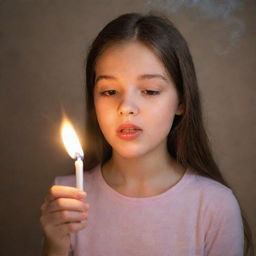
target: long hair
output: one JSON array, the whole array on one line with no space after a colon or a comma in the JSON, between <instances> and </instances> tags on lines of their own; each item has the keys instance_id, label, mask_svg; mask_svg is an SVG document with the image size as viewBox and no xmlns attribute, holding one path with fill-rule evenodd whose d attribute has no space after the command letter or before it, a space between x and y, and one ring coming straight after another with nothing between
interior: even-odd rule
<instances>
[{"instance_id":1,"label":"long hair","mask_svg":"<svg viewBox=\"0 0 256 256\"><path fill-rule=\"evenodd\" d=\"M112 152L111 147L105 139L99 127L94 106L93 94L95 81L95 66L97 59L110 45L137 40L143 43L153 51L161 60L172 78L177 89L180 101L184 107L184 113L180 116L175 116L173 125L168 135L167 145L168 151L182 166L191 168L199 174L210 178L230 187L222 175L213 157L210 149L207 135L203 123L202 113L197 78L192 58L188 47L186 41L170 20L162 16L149 14L143 15L136 13L128 13L120 16L106 25L93 42L88 53L86 67L86 105L87 109L86 124L86 164L85 169L89 170L101 163L102 164L111 158ZM253 248L250 228L245 218L242 214L247 245L246 253L249 252L249 247Z\"/></svg>"}]
</instances>

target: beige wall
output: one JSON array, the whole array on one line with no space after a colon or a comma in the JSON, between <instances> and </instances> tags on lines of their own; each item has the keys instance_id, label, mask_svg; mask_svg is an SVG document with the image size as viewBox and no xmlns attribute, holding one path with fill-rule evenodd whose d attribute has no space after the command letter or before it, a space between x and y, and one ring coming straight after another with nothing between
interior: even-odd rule
<instances>
[{"instance_id":1,"label":"beige wall","mask_svg":"<svg viewBox=\"0 0 256 256\"><path fill-rule=\"evenodd\" d=\"M1 173L1 203L0 218L1 238L0 255L39 255L41 234L39 222L40 213L39 208L46 192L55 177L73 172L73 163L64 150L59 138L59 129L61 118L61 108L64 108L82 135L84 124L83 57L90 42L105 23L120 14L135 11L144 11L151 8L165 9L167 13L188 40L196 66L202 97L206 124L214 153L224 175L229 181L241 204L256 236L256 217L255 118L256 42L256 1L223 1L227 3L232 2L236 8L232 13L224 15L214 4L206 6L177 6L178 0L133 1L123 0L18 0L0 0L0 79L1 97L0 101L1 121L0 131ZM235 5L242 2L241 7Z\"/></svg>"}]
</instances>

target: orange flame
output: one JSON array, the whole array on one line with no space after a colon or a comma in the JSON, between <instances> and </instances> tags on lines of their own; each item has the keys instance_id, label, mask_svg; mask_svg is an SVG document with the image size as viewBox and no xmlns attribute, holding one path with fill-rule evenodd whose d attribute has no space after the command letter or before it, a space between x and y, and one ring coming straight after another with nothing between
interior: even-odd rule
<instances>
[{"instance_id":1,"label":"orange flame","mask_svg":"<svg viewBox=\"0 0 256 256\"><path fill-rule=\"evenodd\" d=\"M76 159L78 156L83 157L84 155L79 139L70 121L66 118L65 118L62 123L61 132L61 136L65 147L68 153L71 157L71 158Z\"/></svg>"}]
</instances>

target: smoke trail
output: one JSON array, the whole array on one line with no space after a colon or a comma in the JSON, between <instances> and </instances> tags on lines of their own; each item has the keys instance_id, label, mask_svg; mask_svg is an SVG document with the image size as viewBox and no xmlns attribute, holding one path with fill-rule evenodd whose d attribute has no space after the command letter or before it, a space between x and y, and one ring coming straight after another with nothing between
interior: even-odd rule
<instances>
[{"instance_id":1,"label":"smoke trail","mask_svg":"<svg viewBox=\"0 0 256 256\"><path fill-rule=\"evenodd\" d=\"M245 26L244 22L240 19L234 16L234 12L239 9L243 7L243 0L148 0L146 4L147 8L153 9L154 8L161 8L165 10L165 12L169 12L173 14L178 12L182 10L182 8L193 8L198 10L204 19L214 19L222 22L224 28L228 30L227 39L228 43L224 46L216 46L215 51L218 55L223 55L228 53L230 49L235 47L237 43L237 39L242 36L245 31Z\"/></svg>"}]
</instances>

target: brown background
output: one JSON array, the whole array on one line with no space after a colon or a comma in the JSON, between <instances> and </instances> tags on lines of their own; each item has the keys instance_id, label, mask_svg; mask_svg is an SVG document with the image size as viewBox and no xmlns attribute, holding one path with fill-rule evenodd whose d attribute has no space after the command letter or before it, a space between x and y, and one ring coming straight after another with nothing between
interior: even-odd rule
<instances>
[{"instance_id":1,"label":"brown background","mask_svg":"<svg viewBox=\"0 0 256 256\"><path fill-rule=\"evenodd\" d=\"M0 109L1 113L0 140L1 189L0 232L1 238L0 255L21 255L32 256L40 254L42 233L39 225L40 207L44 197L55 176L73 173L73 163L63 148L59 136L62 107L66 111L83 139L84 117L84 72L83 63L88 45L106 22L125 12L145 12L150 9L163 10L174 22L188 41L196 66L202 98L206 125L216 158L224 175L230 183L247 216L254 233L254 242L256 234L256 217L255 122L256 38L256 1L227 0L223 1L205 1L209 4L197 4L202 1L148 0L133 1L122 0L0 0L0 85L1 90Z\"/></svg>"}]
</instances>

